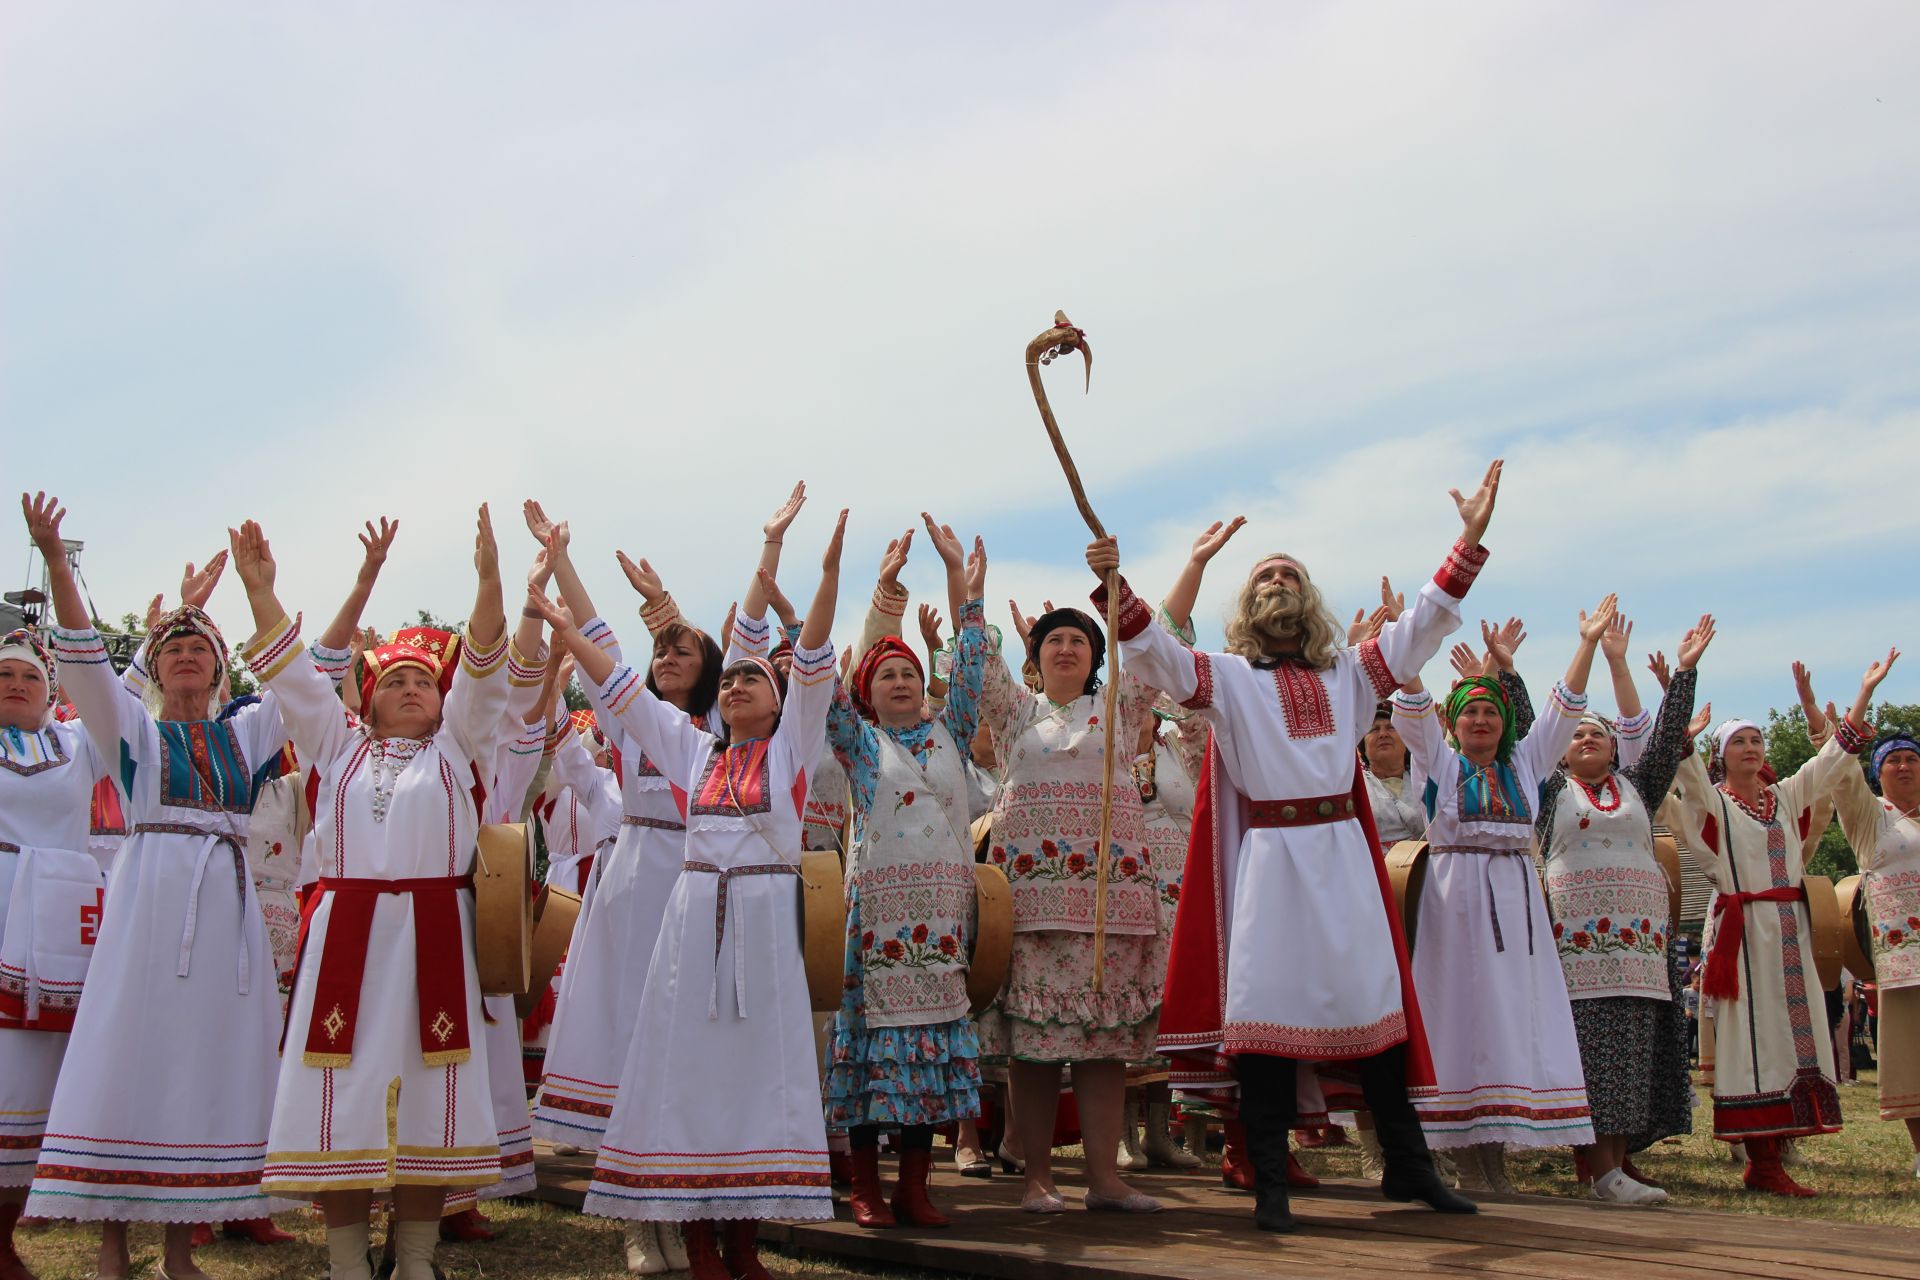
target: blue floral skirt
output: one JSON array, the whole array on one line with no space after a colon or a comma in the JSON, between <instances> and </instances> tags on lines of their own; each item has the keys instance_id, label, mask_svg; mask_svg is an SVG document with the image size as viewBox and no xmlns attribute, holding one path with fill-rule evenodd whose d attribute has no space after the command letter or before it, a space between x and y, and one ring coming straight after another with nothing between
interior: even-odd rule
<instances>
[{"instance_id":1,"label":"blue floral skirt","mask_svg":"<svg viewBox=\"0 0 1920 1280\"><path fill-rule=\"evenodd\" d=\"M937 1125L979 1116L980 1047L973 1021L966 1016L943 1024L869 1028L865 1020L864 977L858 945L862 935L858 890L849 885L843 999L834 1020L826 1057L826 1119L829 1129L843 1130L858 1126Z\"/></svg>"}]
</instances>

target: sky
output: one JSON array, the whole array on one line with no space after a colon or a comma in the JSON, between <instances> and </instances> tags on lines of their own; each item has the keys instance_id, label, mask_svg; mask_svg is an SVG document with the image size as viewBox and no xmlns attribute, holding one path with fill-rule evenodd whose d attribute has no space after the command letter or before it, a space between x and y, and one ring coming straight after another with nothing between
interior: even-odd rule
<instances>
[{"instance_id":1,"label":"sky","mask_svg":"<svg viewBox=\"0 0 1920 1280\"><path fill-rule=\"evenodd\" d=\"M1430 576L1459 526L1450 497L1502 455L1507 475L1466 619L1525 617L1521 671L1543 688L1571 657L1577 611L1617 590L1640 652L1674 648L1700 612L1720 619L1700 692L1727 716L1790 703L1792 659L1810 664L1821 698L1849 699L1868 660L1920 636L1911 554L1920 528L1920 8L1908 3L1462 3L1016 5L11 4L0 9L0 411L8 482L61 496L99 614L138 610L253 516L272 538L287 606L324 619L353 579L361 520L390 514L403 528L367 616L379 628L470 607L473 508L491 502L511 583L535 548L517 518L527 496L568 521L594 602L622 633L640 631L613 549L651 559L691 617L713 626L747 582L765 517L799 478L814 495L789 538L782 583L806 601L836 509L852 507L838 634L851 638L883 543L928 510L989 547L989 612L1084 599L1086 534L1036 415L1019 354L1060 307L1091 337L1094 380L1056 366L1047 385L1091 497L1143 595L1163 593L1207 522L1243 513L1251 522L1215 562L1195 613L1208 643L1252 561L1279 548L1299 556L1342 615ZM924 533L903 579L919 599L945 600ZM236 641L251 622L231 575L212 610ZM1920 652L1881 691L1920 702ZM33 573L19 525L7 577Z\"/></svg>"}]
</instances>

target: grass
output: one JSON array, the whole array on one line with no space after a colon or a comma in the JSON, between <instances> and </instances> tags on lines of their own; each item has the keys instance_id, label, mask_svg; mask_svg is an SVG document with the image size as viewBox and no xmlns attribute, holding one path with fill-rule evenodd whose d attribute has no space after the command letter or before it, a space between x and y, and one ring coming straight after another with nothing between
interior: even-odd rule
<instances>
[{"instance_id":1,"label":"grass","mask_svg":"<svg viewBox=\"0 0 1920 1280\"><path fill-rule=\"evenodd\" d=\"M1789 1168L1797 1180L1823 1193L1811 1201L1748 1193L1740 1187L1741 1167L1726 1158L1725 1145L1711 1140L1710 1099L1695 1108L1695 1134L1657 1144L1635 1161L1650 1176L1666 1184L1676 1206L1769 1216L1920 1228L1920 1182L1912 1174L1913 1153L1903 1125L1878 1120L1875 1073L1864 1072L1858 1085L1840 1089L1846 1128L1837 1134L1802 1141L1805 1163ZM501 1239L485 1245L442 1245L438 1261L451 1280L625 1280L619 1225L542 1204L507 1202L487 1205ZM326 1273L322 1228L314 1214L286 1214L279 1220L300 1242L270 1249L222 1240L198 1254L204 1269L220 1280L323 1280ZM93 1275L95 1235L87 1226L63 1224L20 1232L21 1252L43 1280L86 1280ZM1510 1153L1507 1168L1518 1191L1569 1198L1586 1195L1573 1181L1571 1159L1563 1149ZM931 1273L897 1269L867 1269L853 1263L787 1255L765 1248L762 1259L780 1280L925 1280ZM1301 1152L1302 1164L1323 1177L1358 1178L1358 1148L1348 1146ZM160 1229L142 1225L133 1228L133 1276L149 1276L160 1255ZM951 1180L950 1165L936 1179Z\"/></svg>"}]
</instances>

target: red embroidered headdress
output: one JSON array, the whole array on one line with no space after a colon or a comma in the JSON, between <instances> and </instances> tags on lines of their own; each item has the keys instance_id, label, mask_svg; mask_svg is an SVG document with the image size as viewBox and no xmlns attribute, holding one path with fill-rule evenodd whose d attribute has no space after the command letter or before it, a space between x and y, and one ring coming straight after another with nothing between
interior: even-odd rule
<instances>
[{"instance_id":1,"label":"red embroidered headdress","mask_svg":"<svg viewBox=\"0 0 1920 1280\"><path fill-rule=\"evenodd\" d=\"M392 672L409 666L418 667L437 681L444 697L449 681L438 654L411 643L391 642L364 653L362 663L361 702L363 716L370 713L373 693L380 679Z\"/></svg>"},{"instance_id":2,"label":"red embroidered headdress","mask_svg":"<svg viewBox=\"0 0 1920 1280\"><path fill-rule=\"evenodd\" d=\"M925 671L922 661L915 651L898 637L888 635L880 637L864 656L854 673L853 691L856 708L862 715L872 717L874 712L871 702L871 687L879 668L888 659L906 658L925 682Z\"/></svg>"},{"instance_id":3,"label":"red embroidered headdress","mask_svg":"<svg viewBox=\"0 0 1920 1280\"><path fill-rule=\"evenodd\" d=\"M437 678L443 699L449 691L461 651L461 639L458 634L427 626L415 626L398 629L392 638L394 644L407 645L423 651L433 656L437 663Z\"/></svg>"}]
</instances>

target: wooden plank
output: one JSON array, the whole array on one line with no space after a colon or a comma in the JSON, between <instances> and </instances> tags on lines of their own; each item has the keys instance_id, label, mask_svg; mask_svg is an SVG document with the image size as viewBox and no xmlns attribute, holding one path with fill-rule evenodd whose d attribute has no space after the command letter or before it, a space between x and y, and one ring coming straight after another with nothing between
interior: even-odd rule
<instances>
[{"instance_id":1,"label":"wooden plank","mask_svg":"<svg viewBox=\"0 0 1920 1280\"><path fill-rule=\"evenodd\" d=\"M1371 1185L1335 1180L1293 1201L1304 1230L1288 1237L1259 1232L1251 1223L1252 1197L1226 1191L1210 1178L1192 1174L1148 1175L1140 1184L1165 1202L1172 1212L1139 1216L1096 1214L1029 1215L1018 1211L1016 1182L940 1179L937 1196L954 1221L950 1230L863 1230L846 1221L762 1224L762 1237L783 1246L869 1262L1011 1280L1233 1280L1285 1270L1289 1276L1323 1276L1339 1280L1382 1272L1521 1280L1583 1280L1605 1271L1653 1266L1709 1277L1920 1277L1910 1231L1671 1208L1638 1209L1538 1196L1483 1196L1481 1215L1447 1215L1387 1203ZM538 1198L578 1210L591 1180L591 1156L560 1158L541 1152ZM1077 1161L1055 1163L1064 1184L1078 1183Z\"/></svg>"}]
</instances>

